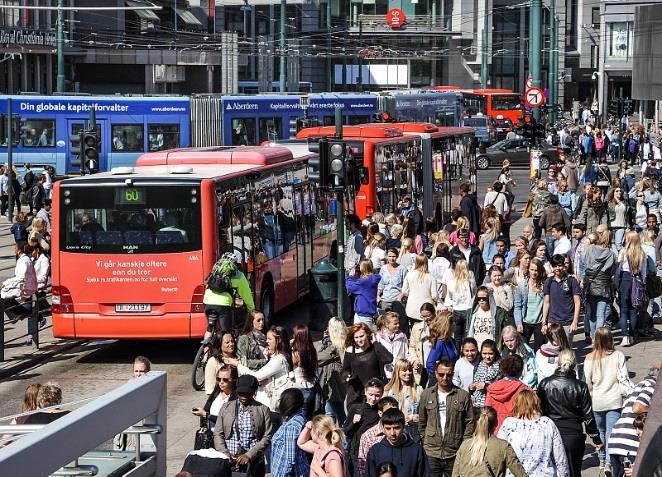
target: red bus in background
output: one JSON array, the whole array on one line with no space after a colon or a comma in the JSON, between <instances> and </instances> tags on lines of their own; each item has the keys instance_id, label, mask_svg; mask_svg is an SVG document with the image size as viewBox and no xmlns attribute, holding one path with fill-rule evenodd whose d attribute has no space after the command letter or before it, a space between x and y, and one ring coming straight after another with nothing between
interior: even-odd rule
<instances>
[{"instance_id":1,"label":"red bus in background","mask_svg":"<svg viewBox=\"0 0 662 477\"><path fill-rule=\"evenodd\" d=\"M453 206L453 194L462 182L476 183L475 146L473 128L439 127L429 123L375 123L343 127L343 138L352 149L354 155L362 157L364 166L368 168L370 179L368 185L362 185L355 197L355 212L363 219L377 210L384 213L397 212L401 198L408 194L427 217L434 217L438 226L444 223ZM310 139L335 136L335 128L326 126L303 129L297 135L297 139Z\"/></svg>"},{"instance_id":2,"label":"red bus in background","mask_svg":"<svg viewBox=\"0 0 662 477\"><path fill-rule=\"evenodd\" d=\"M295 155L284 147L212 147L172 150L145 154L138 159L136 167L115 168L110 172L63 180L55 184L53 198L52 266L54 336L72 338L195 338L203 335L207 325L202 302L204 282L216 260L225 252L232 251L241 259L258 305L270 320L274 312L297 300L308 291L308 271L314 263L329 255L331 243L336 236L325 227L328 199L318 193L316 185L307 182L307 163L310 153Z\"/></svg>"},{"instance_id":3,"label":"red bus in background","mask_svg":"<svg viewBox=\"0 0 662 477\"><path fill-rule=\"evenodd\" d=\"M463 90L465 111L471 111L474 113L480 112L494 119L498 126L506 120L514 125L518 123L524 112L523 100L521 95L506 89L475 89L473 90Z\"/></svg>"}]
</instances>

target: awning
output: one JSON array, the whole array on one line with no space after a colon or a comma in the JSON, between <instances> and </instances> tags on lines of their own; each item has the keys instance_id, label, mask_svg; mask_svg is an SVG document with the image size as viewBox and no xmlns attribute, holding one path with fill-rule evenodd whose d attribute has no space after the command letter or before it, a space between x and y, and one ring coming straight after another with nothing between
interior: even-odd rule
<instances>
[{"instance_id":1,"label":"awning","mask_svg":"<svg viewBox=\"0 0 662 477\"><path fill-rule=\"evenodd\" d=\"M133 10L141 19L152 22L160 22L160 19L153 10L137 9ZM138 7L145 7L147 4L130 0L126 0L125 3L127 7L137 8Z\"/></svg>"},{"instance_id":2,"label":"awning","mask_svg":"<svg viewBox=\"0 0 662 477\"><path fill-rule=\"evenodd\" d=\"M200 28L204 28L203 24L188 10L182 10L178 9L177 12L178 17L187 24L193 26Z\"/></svg>"}]
</instances>

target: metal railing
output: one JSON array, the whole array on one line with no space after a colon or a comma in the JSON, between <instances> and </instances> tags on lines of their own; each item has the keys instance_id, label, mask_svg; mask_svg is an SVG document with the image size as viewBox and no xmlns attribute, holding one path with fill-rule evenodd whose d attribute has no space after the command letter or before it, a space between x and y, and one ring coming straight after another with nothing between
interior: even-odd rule
<instances>
[{"instance_id":1,"label":"metal railing","mask_svg":"<svg viewBox=\"0 0 662 477\"><path fill-rule=\"evenodd\" d=\"M46 475L69 476L97 475L104 464L113 459L126 458L129 453L121 451L99 451L95 449L119 433L136 434L135 454L131 460L130 476L166 476L167 386L167 376L165 372L153 371L139 378L133 379L116 389L99 397L45 426L26 425L0 426L0 435L6 434L21 436L10 444L0 449L0 475ZM155 453L140 452L140 435L153 434ZM139 426L134 423L144 421Z\"/></svg>"},{"instance_id":2,"label":"metal railing","mask_svg":"<svg viewBox=\"0 0 662 477\"><path fill-rule=\"evenodd\" d=\"M39 307L43 300L47 300L51 293L51 286L49 285L38 290L30 297L31 307L31 316L27 319L32 321L32 331L31 338L35 347L39 350L39 322L42 317L43 312L46 307ZM5 306L5 299L0 299L0 315L3 319L3 326L0 327L0 362L5 361L5 325L11 323L15 322L15 320L5 318L5 313L11 310L23 308L23 303L19 303L8 307Z\"/></svg>"}]
</instances>

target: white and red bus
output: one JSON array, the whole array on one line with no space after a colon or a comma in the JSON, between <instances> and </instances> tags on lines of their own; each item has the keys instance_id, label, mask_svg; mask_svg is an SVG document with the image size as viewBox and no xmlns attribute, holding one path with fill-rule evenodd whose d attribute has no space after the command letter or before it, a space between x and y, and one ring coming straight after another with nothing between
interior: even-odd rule
<instances>
[{"instance_id":1,"label":"white and red bus","mask_svg":"<svg viewBox=\"0 0 662 477\"><path fill-rule=\"evenodd\" d=\"M352 149L354 156L361 157L369 175L369 184L362 185L355 198L355 210L361 219L376 211L387 213L396 212L401 198L408 194L427 218L433 216L438 227L446 221L452 209L458 202L457 194L460 182L470 182L475 187L477 179L476 174L474 132L473 128L457 127L438 127L430 123L375 123L343 127L343 138ZM310 139L335 136L335 128L327 126L302 129L297 135L297 139Z\"/></svg>"},{"instance_id":2,"label":"white and red bus","mask_svg":"<svg viewBox=\"0 0 662 477\"><path fill-rule=\"evenodd\" d=\"M298 155L283 147L217 147L173 150L145 154L138 159L136 167L115 168L110 172L68 179L55 184L53 200L52 268L54 336L71 338L192 338L202 336L207 325L202 302L205 279L222 252L233 251L241 257L257 303L269 320L274 312L294 302L308 291L308 271L314 263L327 256L335 236L326 225L328 199L307 182L307 161L312 155L306 151Z\"/></svg>"}]
</instances>

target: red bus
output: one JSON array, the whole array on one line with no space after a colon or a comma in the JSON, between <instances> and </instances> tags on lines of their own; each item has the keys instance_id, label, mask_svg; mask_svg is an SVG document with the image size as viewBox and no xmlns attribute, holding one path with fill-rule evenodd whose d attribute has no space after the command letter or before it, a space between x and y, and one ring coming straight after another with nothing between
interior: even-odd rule
<instances>
[{"instance_id":1,"label":"red bus","mask_svg":"<svg viewBox=\"0 0 662 477\"><path fill-rule=\"evenodd\" d=\"M446 220L453 206L452 195L462 181L476 184L475 148L472 128L438 127L429 123L378 123L343 127L343 138L352 148L353 154L363 158L363 165L368 168L370 180L367 185L362 185L355 198L355 211L362 219L376 211L387 213L396 212L401 198L408 194L427 217L433 217L439 226ZM303 129L297 135L298 139L316 138L335 135L335 128L326 126Z\"/></svg>"},{"instance_id":2,"label":"red bus","mask_svg":"<svg viewBox=\"0 0 662 477\"><path fill-rule=\"evenodd\" d=\"M314 263L327 256L335 235L325 227L328 201L307 178L307 163L310 153L295 155L284 147L214 147L210 148L172 150L145 154L138 159L136 167L117 168L109 172L64 180L55 184L53 202L52 275L54 336L71 338L195 338L203 335L207 325L202 302L205 279L221 253L232 251L241 258L256 298L256 303L270 320L274 312L295 301L308 291L308 271Z\"/></svg>"},{"instance_id":3,"label":"red bus","mask_svg":"<svg viewBox=\"0 0 662 477\"><path fill-rule=\"evenodd\" d=\"M522 96L507 89L475 89L473 90L463 90L464 103L465 111L473 112L473 114L480 112L494 119L498 124L507 120L515 126L524 113Z\"/></svg>"}]
</instances>

